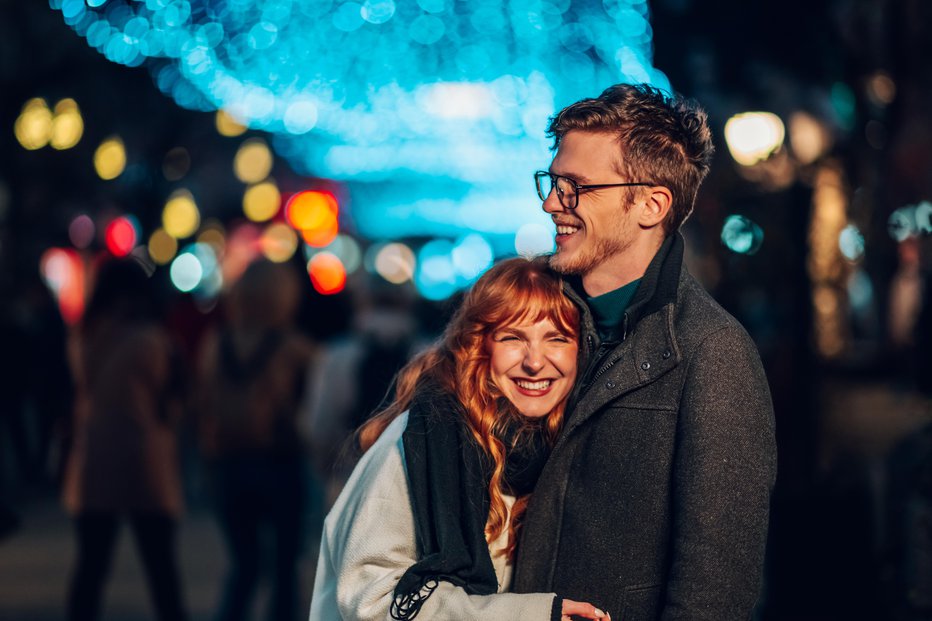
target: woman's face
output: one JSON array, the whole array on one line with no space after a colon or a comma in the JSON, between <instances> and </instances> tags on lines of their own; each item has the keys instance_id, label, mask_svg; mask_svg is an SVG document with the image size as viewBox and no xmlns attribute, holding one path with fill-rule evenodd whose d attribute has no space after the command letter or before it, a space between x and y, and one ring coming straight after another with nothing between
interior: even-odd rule
<instances>
[{"instance_id":1,"label":"woman's face","mask_svg":"<svg viewBox=\"0 0 932 621\"><path fill-rule=\"evenodd\" d=\"M576 378L578 345L575 339L562 333L551 320L508 325L497 329L487 338L486 346L490 357L491 378L505 397L526 417L535 418L546 416L568 395Z\"/></svg>"}]
</instances>

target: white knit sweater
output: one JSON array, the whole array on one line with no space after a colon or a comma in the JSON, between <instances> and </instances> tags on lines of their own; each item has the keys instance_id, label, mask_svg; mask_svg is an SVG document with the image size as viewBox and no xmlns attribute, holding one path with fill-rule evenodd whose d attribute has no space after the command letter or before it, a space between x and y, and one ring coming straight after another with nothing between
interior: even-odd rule
<instances>
[{"instance_id":1,"label":"white knit sweater","mask_svg":"<svg viewBox=\"0 0 932 621\"><path fill-rule=\"evenodd\" d=\"M359 462L325 521L310 612L310 621L389 621L394 587L401 576L417 559L413 519L403 455L402 436L408 418L406 412L391 423ZM422 605L418 618L428 621L549 621L555 594L522 594L502 593L510 581L511 568L502 556L491 555L499 583L499 593L485 596L467 594L463 589L442 581ZM493 552L505 542L503 538L493 544Z\"/></svg>"}]
</instances>

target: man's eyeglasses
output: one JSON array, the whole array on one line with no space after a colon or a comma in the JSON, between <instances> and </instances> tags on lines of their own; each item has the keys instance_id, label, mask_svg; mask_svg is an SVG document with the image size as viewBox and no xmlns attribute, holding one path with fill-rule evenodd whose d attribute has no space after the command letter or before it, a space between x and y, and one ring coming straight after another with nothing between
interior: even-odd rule
<instances>
[{"instance_id":1,"label":"man's eyeglasses","mask_svg":"<svg viewBox=\"0 0 932 621\"><path fill-rule=\"evenodd\" d=\"M580 185L573 179L546 171L536 171L534 175L537 192L541 200L545 201L551 192L555 191L562 206L566 209L575 209L578 204L578 197L581 190L587 190L614 187L647 186L652 186L656 184L642 182L624 183Z\"/></svg>"}]
</instances>

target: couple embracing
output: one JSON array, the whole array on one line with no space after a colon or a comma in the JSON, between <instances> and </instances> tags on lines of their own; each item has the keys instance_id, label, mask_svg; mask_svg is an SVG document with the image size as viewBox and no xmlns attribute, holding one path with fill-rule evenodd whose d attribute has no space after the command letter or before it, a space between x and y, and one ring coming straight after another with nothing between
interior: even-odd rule
<instances>
[{"instance_id":1,"label":"couple embracing","mask_svg":"<svg viewBox=\"0 0 932 621\"><path fill-rule=\"evenodd\" d=\"M757 351L744 329L708 295L683 266L684 243L678 229L693 209L698 188L709 168L713 147L705 113L693 104L645 85L615 85L596 98L573 103L553 117L549 129L556 151L549 170L535 173L537 191L556 228L557 251L547 258L506 260L491 268L470 290L438 342L410 362L397 377L395 402L364 425L357 436L365 453L325 522L310 615L311 621L383 619L569 621L574 618L627 620L747 620L760 590L770 499L776 465L771 397Z\"/></svg>"}]
</instances>

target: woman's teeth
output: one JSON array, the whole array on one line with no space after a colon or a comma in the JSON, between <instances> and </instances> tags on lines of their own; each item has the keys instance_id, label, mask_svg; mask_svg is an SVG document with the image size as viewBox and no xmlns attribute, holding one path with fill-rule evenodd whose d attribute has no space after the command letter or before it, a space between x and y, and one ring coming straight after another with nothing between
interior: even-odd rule
<instances>
[{"instance_id":1,"label":"woman's teeth","mask_svg":"<svg viewBox=\"0 0 932 621\"><path fill-rule=\"evenodd\" d=\"M521 388L527 390L534 390L538 391L548 389L553 380L541 380L532 382L524 380L515 380L515 383Z\"/></svg>"}]
</instances>

